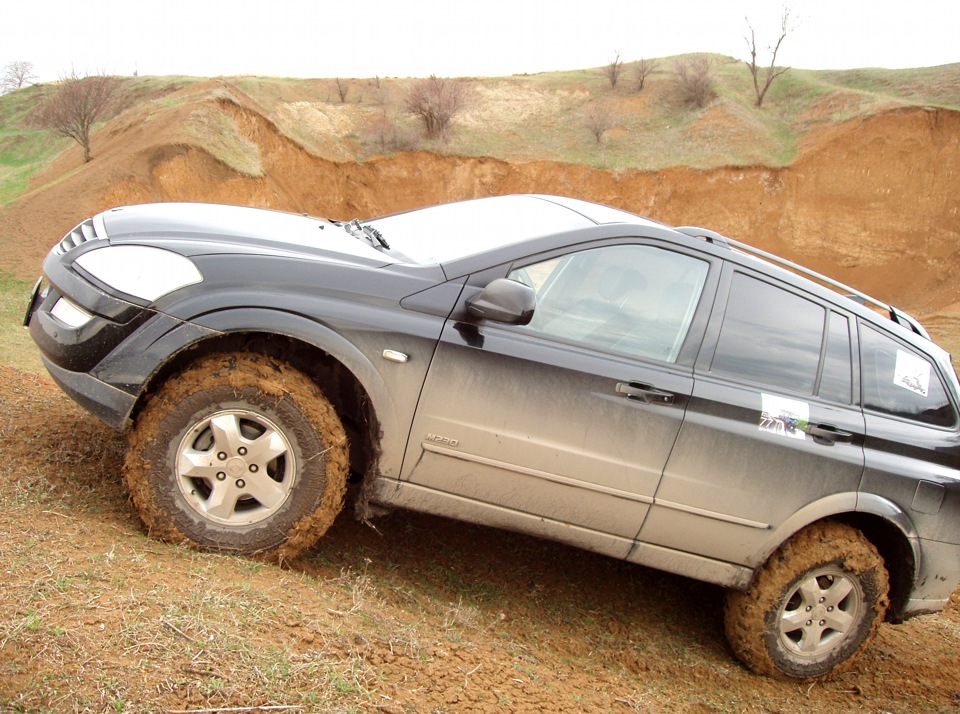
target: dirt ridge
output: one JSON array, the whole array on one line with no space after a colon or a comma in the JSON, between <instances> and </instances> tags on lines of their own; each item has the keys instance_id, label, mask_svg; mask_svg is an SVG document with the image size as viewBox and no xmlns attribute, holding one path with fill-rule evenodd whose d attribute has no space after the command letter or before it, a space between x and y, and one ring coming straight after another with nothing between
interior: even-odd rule
<instances>
[{"instance_id":1,"label":"dirt ridge","mask_svg":"<svg viewBox=\"0 0 960 714\"><path fill-rule=\"evenodd\" d=\"M112 206L152 201L203 201L244 204L338 218L372 216L440 202L498 194L535 192L571 195L624 208L671 224L702 225L823 270L879 297L923 313L939 311L959 302L960 218L955 196L960 170L960 113L938 108L899 108L834 124L812 133L795 161L787 167L742 166L700 170L680 167L654 172L624 169L609 170L549 161L507 162L487 157L447 156L428 151L402 153L361 162L337 162L316 156L288 137L247 97L232 87L230 99L211 100L234 118L243 136L258 147L264 168L263 177L246 176L232 170L195 143L177 137L176 126L184 121L184 111L165 112L147 132L141 123L118 118L100 132L107 137L93 163L77 167L78 151L70 151L41 178L33 191L0 215L0 234L5 242L16 236L18 249L0 255L0 268L27 278L36 273L48 247L82 218Z\"/></svg>"}]
</instances>

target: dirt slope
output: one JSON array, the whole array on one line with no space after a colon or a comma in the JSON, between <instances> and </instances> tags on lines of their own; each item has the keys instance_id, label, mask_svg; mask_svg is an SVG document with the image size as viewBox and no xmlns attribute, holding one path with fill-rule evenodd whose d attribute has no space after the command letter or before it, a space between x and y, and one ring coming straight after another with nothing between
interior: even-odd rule
<instances>
[{"instance_id":1,"label":"dirt slope","mask_svg":"<svg viewBox=\"0 0 960 714\"><path fill-rule=\"evenodd\" d=\"M529 537L403 512L376 520L377 532L343 513L319 544L286 570L240 558L199 553L146 538L124 493L118 476L124 440L69 401L47 377L0 367L0 573L0 712L98 712L229 711L231 707L285 706L304 713L574 712L708 713L868 712L960 714L960 592L943 614L881 627L878 636L851 670L822 683L800 685L752 675L734 661L722 634L720 589Z\"/></svg>"}]
</instances>

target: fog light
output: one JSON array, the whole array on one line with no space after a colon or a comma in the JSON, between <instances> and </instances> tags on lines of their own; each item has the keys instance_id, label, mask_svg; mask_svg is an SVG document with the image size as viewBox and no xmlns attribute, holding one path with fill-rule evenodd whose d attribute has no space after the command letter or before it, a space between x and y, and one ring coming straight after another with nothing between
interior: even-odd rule
<instances>
[{"instance_id":1,"label":"fog light","mask_svg":"<svg viewBox=\"0 0 960 714\"><path fill-rule=\"evenodd\" d=\"M61 322L70 327L75 329L83 326L93 319L93 315L64 298L59 298L50 313Z\"/></svg>"}]
</instances>

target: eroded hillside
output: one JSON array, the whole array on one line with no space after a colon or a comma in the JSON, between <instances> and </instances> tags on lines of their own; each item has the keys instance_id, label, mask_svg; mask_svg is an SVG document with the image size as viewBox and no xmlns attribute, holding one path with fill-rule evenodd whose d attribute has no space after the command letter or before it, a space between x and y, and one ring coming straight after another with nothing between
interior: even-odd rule
<instances>
[{"instance_id":1,"label":"eroded hillside","mask_svg":"<svg viewBox=\"0 0 960 714\"><path fill-rule=\"evenodd\" d=\"M151 201L209 201L252 205L338 218L371 216L438 202L505 193L530 192L571 195L617 206L672 224L702 225L797 260L940 323L960 313L960 212L955 194L960 172L960 113L945 108L901 107L858 116L843 122L812 122L793 161L787 167L745 166L696 169L677 167L652 172L623 168L605 170L580 164L539 160L516 161L415 151L357 161L322 157L291 137L291 114L279 124L272 119L296 104L302 117L309 103L297 99L267 109L233 83L211 80L174 91L161 105L152 101L132 107L109 122L96 135L96 161L82 166L78 149L70 149L34 180L33 190L0 213L0 232L7 247L0 255L0 268L27 277L36 274L48 246L85 216L112 206ZM227 156L196 136L198 124L222 133L243 156ZM697 118L698 131L723 131L731 119L722 104ZM314 145L321 129L330 143L354 131L342 113L339 121L312 127ZM833 99L807 114L836 112Z\"/></svg>"}]
</instances>

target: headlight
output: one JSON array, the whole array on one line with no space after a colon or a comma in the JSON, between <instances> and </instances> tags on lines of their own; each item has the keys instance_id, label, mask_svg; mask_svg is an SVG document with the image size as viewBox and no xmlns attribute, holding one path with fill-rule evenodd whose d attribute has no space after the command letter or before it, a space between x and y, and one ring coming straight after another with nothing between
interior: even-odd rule
<instances>
[{"instance_id":1,"label":"headlight","mask_svg":"<svg viewBox=\"0 0 960 714\"><path fill-rule=\"evenodd\" d=\"M196 266L187 258L176 253L154 247L121 245L104 247L87 252L76 259L75 263L97 279L121 292L150 302L185 286L201 282L203 278Z\"/></svg>"}]
</instances>

